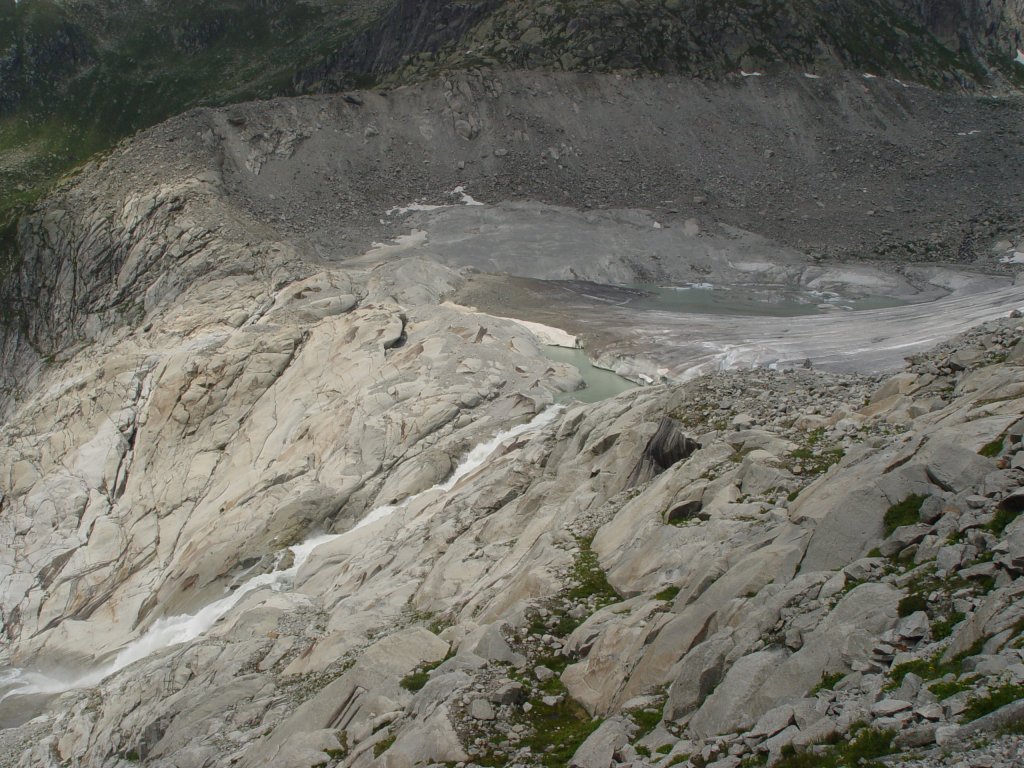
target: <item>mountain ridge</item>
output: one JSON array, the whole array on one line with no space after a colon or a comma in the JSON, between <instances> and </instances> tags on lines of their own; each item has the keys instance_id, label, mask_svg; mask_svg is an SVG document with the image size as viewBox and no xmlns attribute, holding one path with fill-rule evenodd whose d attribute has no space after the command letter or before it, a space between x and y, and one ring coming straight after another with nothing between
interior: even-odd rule
<instances>
[{"instance_id":1,"label":"mountain ridge","mask_svg":"<svg viewBox=\"0 0 1024 768\"><path fill-rule=\"evenodd\" d=\"M1024 67L1012 61L1021 44L1022 12L1020 0L985 5L974 0L969 4L866 0L823 7L803 0L731 0L726 4L689 0L582 3L522 3L385 0L362 1L234 0L230 3L117 3L108 1L4 0L0 8L0 216L9 230L14 214L46 191L54 179L131 133L194 105L418 81L447 72L483 67L688 74L709 79L764 67L872 70L940 87L968 88L1024 84Z\"/></svg>"}]
</instances>

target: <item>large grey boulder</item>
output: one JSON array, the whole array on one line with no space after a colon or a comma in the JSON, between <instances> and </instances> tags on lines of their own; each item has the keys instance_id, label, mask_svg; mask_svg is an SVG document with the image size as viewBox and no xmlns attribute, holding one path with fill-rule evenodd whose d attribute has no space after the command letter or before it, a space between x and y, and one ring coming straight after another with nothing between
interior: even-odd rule
<instances>
[{"instance_id":1,"label":"large grey boulder","mask_svg":"<svg viewBox=\"0 0 1024 768\"><path fill-rule=\"evenodd\" d=\"M918 459L924 462L929 479L943 490L955 493L969 490L981 484L987 475L996 468L993 460L982 456L954 439L943 436L929 441L919 453Z\"/></svg>"},{"instance_id":2,"label":"large grey boulder","mask_svg":"<svg viewBox=\"0 0 1024 768\"><path fill-rule=\"evenodd\" d=\"M287 752L289 743L309 732L325 729L347 730L356 735L365 730L368 736L376 719L382 712L382 701L388 697L401 698L399 680L425 662L441 661L447 653L449 645L422 627L413 627L387 636L367 648L354 666L296 709L294 713L274 729L270 735L247 752L242 765L251 767L273 764Z\"/></svg>"},{"instance_id":3,"label":"large grey boulder","mask_svg":"<svg viewBox=\"0 0 1024 768\"><path fill-rule=\"evenodd\" d=\"M753 653L743 657L733 664L722 681L694 714L689 723L689 731L694 735L706 738L714 734L740 731L751 727L763 712L757 710L753 702L754 697L773 673L790 655L787 650L777 648Z\"/></svg>"},{"instance_id":4,"label":"large grey boulder","mask_svg":"<svg viewBox=\"0 0 1024 768\"><path fill-rule=\"evenodd\" d=\"M1014 626L1024 618L1024 580L1018 579L1010 584L989 594L982 605L966 620L957 625L943 656L943 660L949 661L971 649L978 641L992 636Z\"/></svg>"},{"instance_id":5,"label":"large grey boulder","mask_svg":"<svg viewBox=\"0 0 1024 768\"><path fill-rule=\"evenodd\" d=\"M613 763L613 757L616 751L628 743L631 726L625 718L613 717L606 720L582 743L568 763L569 768L610 768Z\"/></svg>"},{"instance_id":6,"label":"large grey boulder","mask_svg":"<svg viewBox=\"0 0 1024 768\"><path fill-rule=\"evenodd\" d=\"M766 678L762 686L752 693L747 707L758 715L785 701L803 696L820 681L823 674L849 670L853 662L869 660L877 638L884 632L896 626L898 619L898 604L902 593L888 584L866 583L855 588L842 598L817 628L804 638L802 648L779 664Z\"/></svg>"}]
</instances>

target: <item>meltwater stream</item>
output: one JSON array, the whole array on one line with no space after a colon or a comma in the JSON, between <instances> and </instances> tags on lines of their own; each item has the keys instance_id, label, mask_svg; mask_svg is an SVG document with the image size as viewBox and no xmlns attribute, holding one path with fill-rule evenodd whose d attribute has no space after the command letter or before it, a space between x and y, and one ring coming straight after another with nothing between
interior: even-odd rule
<instances>
[{"instance_id":1,"label":"meltwater stream","mask_svg":"<svg viewBox=\"0 0 1024 768\"><path fill-rule=\"evenodd\" d=\"M349 533L386 517L409 504L415 498L431 492L448 492L462 479L483 465L494 450L506 441L553 422L563 407L556 405L541 411L530 421L500 432L489 440L472 448L446 480L395 505L384 505L371 510L350 531L339 534L320 534L289 548L295 558L289 568L253 576L224 597L207 605L194 614L185 614L157 619L142 636L127 645L107 664L75 677L57 677L34 671L13 668L0 671L0 702L14 696L45 696L96 685L109 676L161 649L195 639L229 611L247 594L262 587L280 590L291 586L298 571L318 546L345 536Z\"/></svg>"}]
</instances>

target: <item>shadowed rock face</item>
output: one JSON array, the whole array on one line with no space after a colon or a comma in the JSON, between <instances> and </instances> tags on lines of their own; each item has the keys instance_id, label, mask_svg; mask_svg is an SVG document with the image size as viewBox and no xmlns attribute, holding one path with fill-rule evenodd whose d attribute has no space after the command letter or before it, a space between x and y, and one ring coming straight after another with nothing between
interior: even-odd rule
<instances>
[{"instance_id":1,"label":"shadowed rock face","mask_svg":"<svg viewBox=\"0 0 1024 768\"><path fill-rule=\"evenodd\" d=\"M684 433L682 424L672 418L663 418L659 423L656 431L645 447L639 462L630 474L627 488L646 483L677 463L686 459L702 446Z\"/></svg>"},{"instance_id":2,"label":"shadowed rock face","mask_svg":"<svg viewBox=\"0 0 1024 768\"><path fill-rule=\"evenodd\" d=\"M297 80L307 88L334 88L370 73L405 80L488 64L516 68L587 72L631 71L713 77L741 69L750 71L791 67L813 72L857 69L909 78L934 85L968 87L989 79L988 70L998 79L1015 75L1009 66L1022 30L1019 3L870 1L813 3L795 0L764 6L760 3L681 1L523 3L457 3L432 1L428 3L397 2L369 30L322 65L300 73Z\"/></svg>"}]
</instances>

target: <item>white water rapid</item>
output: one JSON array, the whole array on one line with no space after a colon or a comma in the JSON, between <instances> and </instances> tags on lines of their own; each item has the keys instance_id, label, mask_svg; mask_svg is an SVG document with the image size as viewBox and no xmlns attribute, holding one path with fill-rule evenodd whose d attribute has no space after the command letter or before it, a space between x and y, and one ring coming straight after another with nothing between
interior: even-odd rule
<instances>
[{"instance_id":1,"label":"white water rapid","mask_svg":"<svg viewBox=\"0 0 1024 768\"><path fill-rule=\"evenodd\" d=\"M345 536L346 532L339 534L320 534L289 548L294 557L292 565L288 568L254 576L222 598L207 605L194 614L185 614L157 619L144 634L124 647L111 662L86 673L72 677L51 676L40 672L13 668L0 671L0 703L11 696L57 694L65 691L95 686L109 676L161 649L195 639L229 611L247 594L262 587L280 590L290 587L298 571L318 546ZM384 505L371 510L350 531L355 530L387 517L421 495L437 491L448 492L462 479L482 466L496 449L508 440L550 423L556 418L563 406L554 406L541 411L530 421L500 432L488 441L478 445L468 452L447 480L393 505Z\"/></svg>"}]
</instances>

